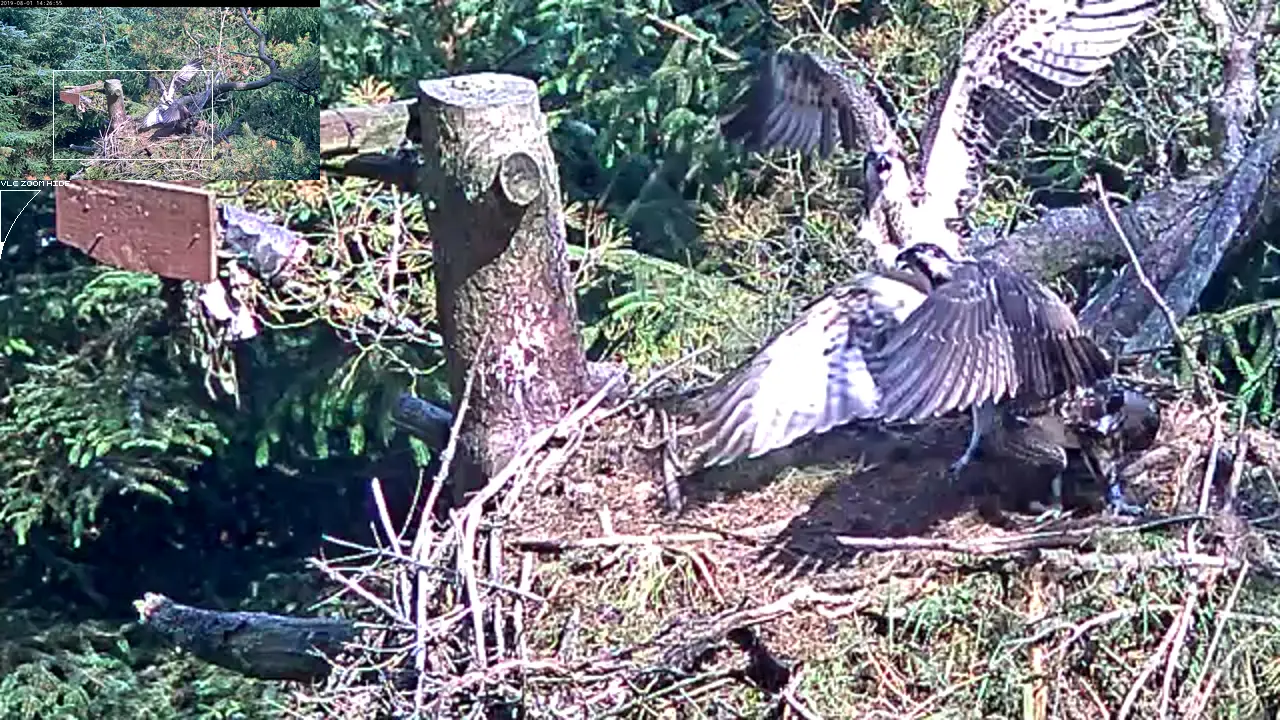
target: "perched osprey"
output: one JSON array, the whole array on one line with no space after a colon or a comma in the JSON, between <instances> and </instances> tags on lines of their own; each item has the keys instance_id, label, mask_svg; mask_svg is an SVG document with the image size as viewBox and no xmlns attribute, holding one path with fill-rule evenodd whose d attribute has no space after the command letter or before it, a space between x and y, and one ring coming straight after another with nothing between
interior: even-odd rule
<instances>
[{"instance_id":1,"label":"perched osprey","mask_svg":"<svg viewBox=\"0 0 1280 720\"><path fill-rule=\"evenodd\" d=\"M140 126L143 130L163 125L178 126L197 114L211 98L214 82L210 82L206 92L178 97L179 94L201 69L202 65L200 59L185 64L173 77L167 87L162 87L162 97L159 105L151 110L144 118Z\"/></svg>"},{"instance_id":2,"label":"perched osprey","mask_svg":"<svg viewBox=\"0 0 1280 720\"><path fill-rule=\"evenodd\" d=\"M765 57L743 106L722 124L725 135L761 152L784 147L828 156L838 144L848 151L873 153L884 166L885 181L876 202L863 221L858 235L873 244L880 264L890 266L899 251L919 240L930 242L958 257L967 228L965 221L986 163L1002 140L1028 118L1041 114L1069 91L1087 85L1159 10L1164 0L1013 0L966 41L951 81L934 106L921 140L919 175L913 173L889 117L871 94L830 59L811 53L778 52Z\"/></svg>"}]
</instances>

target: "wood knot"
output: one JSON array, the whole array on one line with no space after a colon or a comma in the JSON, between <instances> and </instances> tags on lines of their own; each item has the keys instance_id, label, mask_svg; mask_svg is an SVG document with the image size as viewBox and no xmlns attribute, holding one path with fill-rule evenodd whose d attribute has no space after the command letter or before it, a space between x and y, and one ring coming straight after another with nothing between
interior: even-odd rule
<instances>
[{"instance_id":1,"label":"wood knot","mask_svg":"<svg viewBox=\"0 0 1280 720\"><path fill-rule=\"evenodd\" d=\"M522 151L517 151L502 158L498 179L505 198L512 203L521 207L527 206L541 194L541 177L537 161L529 154Z\"/></svg>"}]
</instances>

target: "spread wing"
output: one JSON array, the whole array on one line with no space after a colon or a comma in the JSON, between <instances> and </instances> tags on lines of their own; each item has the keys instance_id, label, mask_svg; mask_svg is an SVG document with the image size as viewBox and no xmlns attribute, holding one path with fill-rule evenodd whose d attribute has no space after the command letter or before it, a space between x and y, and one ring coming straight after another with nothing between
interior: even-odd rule
<instances>
[{"instance_id":1,"label":"spread wing","mask_svg":"<svg viewBox=\"0 0 1280 720\"><path fill-rule=\"evenodd\" d=\"M862 85L844 72L836 62L816 54L780 52L764 55L757 68L757 73L741 107L722 121L722 130L727 137L760 152L776 148L797 149L807 153L817 148L822 157L830 156L837 142L847 151L863 152L871 145L901 147L888 117L873 95Z\"/></svg>"},{"instance_id":2,"label":"spread wing","mask_svg":"<svg viewBox=\"0 0 1280 720\"><path fill-rule=\"evenodd\" d=\"M141 129L146 129L160 124L164 122L163 113L165 106L161 106L153 109L143 118L141 125Z\"/></svg>"},{"instance_id":3,"label":"spread wing","mask_svg":"<svg viewBox=\"0 0 1280 720\"><path fill-rule=\"evenodd\" d=\"M817 301L755 355L701 395L693 402L694 426L685 434L693 437L687 465L704 467L728 463L743 457L754 458L803 438L861 418L870 418L878 415L879 391L864 362L864 350L875 334L907 317L924 299L923 293L906 284L868 273Z\"/></svg>"},{"instance_id":4,"label":"spread wing","mask_svg":"<svg viewBox=\"0 0 1280 720\"><path fill-rule=\"evenodd\" d=\"M1110 363L1105 354L1083 333L1070 309L1047 288L1025 275L987 262L962 266L951 281L935 289L913 314L890 334L883 347L868 361L877 385L882 389L881 408L886 421L908 419L916 422L987 401L1013 399L1023 403L1049 399L1075 387L1090 384L1110 374Z\"/></svg>"},{"instance_id":5,"label":"spread wing","mask_svg":"<svg viewBox=\"0 0 1280 720\"><path fill-rule=\"evenodd\" d=\"M200 60L186 63L174 76L171 82L171 90L166 99L171 99L178 96L189 82L194 78L199 71L202 64Z\"/></svg>"},{"instance_id":6,"label":"spread wing","mask_svg":"<svg viewBox=\"0 0 1280 720\"><path fill-rule=\"evenodd\" d=\"M218 80L222 77L220 73L213 77L204 92L184 96L151 110L142 121L141 128L146 129L156 125L174 123L200 112L210 100Z\"/></svg>"},{"instance_id":7,"label":"spread wing","mask_svg":"<svg viewBox=\"0 0 1280 720\"><path fill-rule=\"evenodd\" d=\"M967 212L985 164L1000 143L1025 118L1041 114L1069 91L1087 85L1161 8L1164 0L1014 0L967 42L944 101L936 106L922 142L923 184L930 210L948 218L963 218Z\"/></svg>"},{"instance_id":8,"label":"spread wing","mask_svg":"<svg viewBox=\"0 0 1280 720\"><path fill-rule=\"evenodd\" d=\"M190 105L192 115L193 114L203 109L206 104L208 104L211 98L217 84L222 77L221 73L216 73L214 77L210 78L205 92L197 95L191 96Z\"/></svg>"}]
</instances>

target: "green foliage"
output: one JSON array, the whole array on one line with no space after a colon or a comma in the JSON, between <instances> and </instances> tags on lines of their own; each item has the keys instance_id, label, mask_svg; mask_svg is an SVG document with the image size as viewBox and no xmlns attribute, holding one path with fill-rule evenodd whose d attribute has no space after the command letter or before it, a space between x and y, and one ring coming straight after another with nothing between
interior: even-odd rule
<instances>
[{"instance_id":1,"label":"green foliage","mask_svg":"<svg viewBox=\"0 0 1280 720\"><path fill-rule=\"evenodd\" d=\"M321 107L330 107L370 75L397 88L400 97L411 96L414 82L420 78L480 71L509 72L537 79L548 115L565 189L571 200L603 195L612 211L640 233L639 249L677 258L691 251L696 226L689 198L698 196L735 166L737 153L729 152L714 127L714 117L727 99L721 71L732 54L719 49L704 24L736 37L755 30L761 19L740 8L705 9L687 16L676 15L670 2L604 2L600 0L527 0L506 4L460 2L441 7L397 0L377 7L326 0L324 11L335 19L334 32L321 57L327 70ZM674 17L668 24L698 41L659 28L654 21Z\"/></svg>"},{"instance_id":2,"label":"green foliage","mask_svg":"<svg viewBox=\"0 0 1280 720\"><path fill-rule=\"evenodd\" d=\"M142 493L166 500L186 489L185 474L211 456L225 438L210 412L185 402L183 392L158 371L170 362L156 328L165 324L165 305L156 298L160 283L156 277L93 267L73 270L55 281L43 274L17 277L18 293L0 301L0 319L20 334L7 338L6 346L20 349L6 382L0 382L0 478L0 523L24 542L32 528L47 521L68 531L73 546L96 532L97 510L106 495Z\"/></svg>"},{"instance_id":3,"label":"green foliage","mask_svg":"<svg viewBox=\"0 0 1280 720\"><path fill-rule=\"evenodd\" d=\"M15 720L110 718L130 717L160 719L197 718L208 720L275 716L284 698L272 683L249 680L195 660L184 653L171 653L144 667L135 667L137 650L115 628L88 623L47 626L48 618L28 619L17 612L0 619L7 651L0 665L0 717Z\"/></svg>"},{"instance_id":4,"label":"green foliage","mask_svg":"<svg viewBox=\"0 0 1280 720\"><path fill-rule=\"evenodd\" d=\"M1277 355L1277 333L1280 327L1280 248L1272 238L1265 239L1232 264L1236 272L1229 274L1206 293L1208 297L1218 296L1215 309L1203 312L1187 321L1185 329L1207 359L1215 379L1225 390L1235 395L1236 409L1254 414L1257 420L1271 427L1280 427L1280 409L1275 402L1280 395L1280 359Z\"/></svg>"},{"instance_id":5,"label":"green foliage","mask_svg":"<svg viewBox=\"0 0 1280 720\"><path fill-rule=\"evenodd\" d=\"M396 433L390 412L401 392L409 389L416 375L428 380L432 367L421 355L406 347L371 345L349 356L322 337L328 330L317 333L292 333L293 350L286 350L277 343L270 356L291 359L279 376L268 367L259 371L268 374L258 393L264 411L254 424L255 465L265 468L277 454L292 462L301 459L324 460L336 454L358 457L372 454L390 445ZM273 397L266 399L272 385L283 389Z\"/></svg>"}]
</instances>

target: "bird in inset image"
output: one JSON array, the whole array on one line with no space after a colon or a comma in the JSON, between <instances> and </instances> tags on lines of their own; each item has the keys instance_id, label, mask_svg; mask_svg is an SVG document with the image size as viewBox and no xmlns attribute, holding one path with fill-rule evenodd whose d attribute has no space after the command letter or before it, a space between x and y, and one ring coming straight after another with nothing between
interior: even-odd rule
<instances>
[{"instance_id":1,"label":"bird in inset image","mask_svg":"<svg viewBox=\"0 0 1280 720\"><path fill-rule=\"evenodd\" d=\"M162 86L162 95L160 103L145 116L138 127L142 130L164 126L168 126L177 129L190 129L190 121L211 100L217 77L210 80L205 92L181 96L181 92L201 70L202 64L200 59L184 64L180 71L175 73L167 86Z\"/></svg>"}]
</instances>

